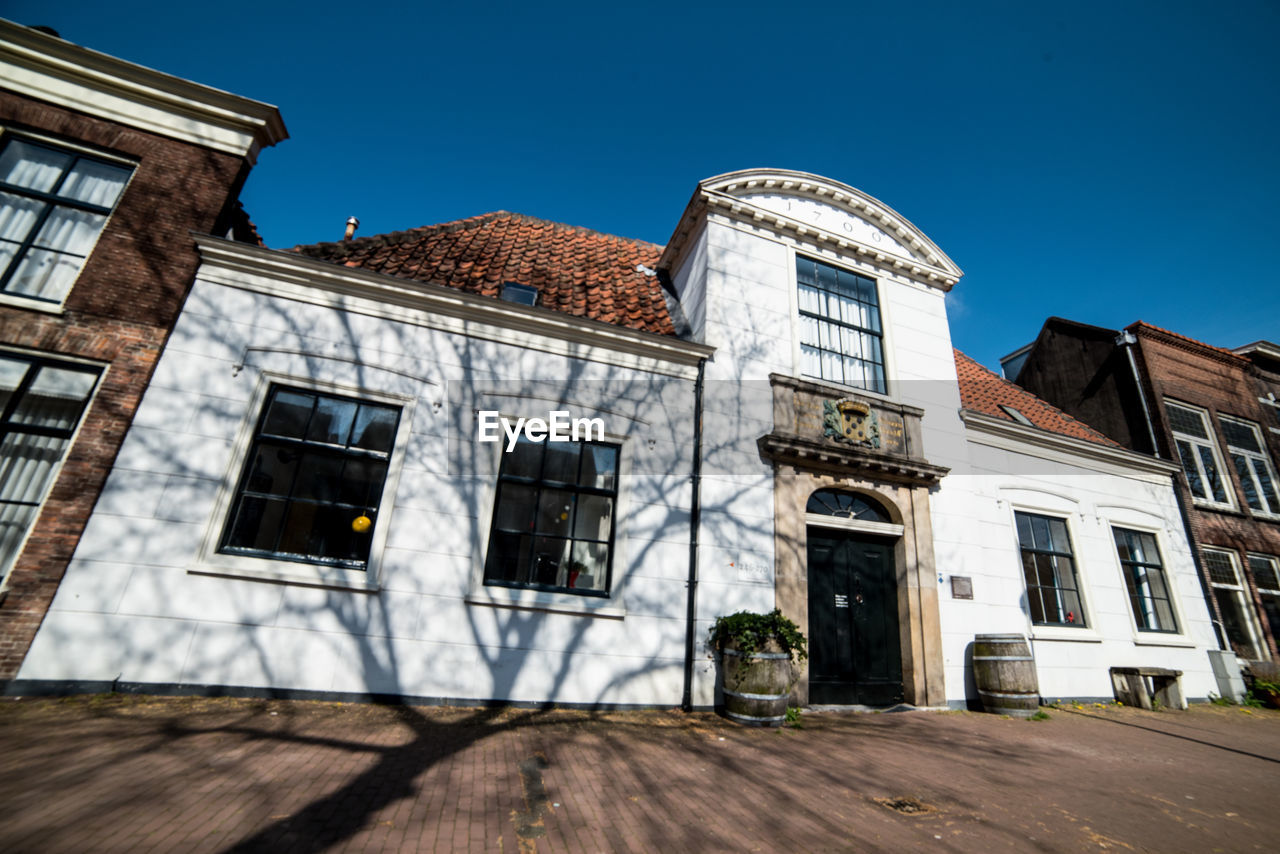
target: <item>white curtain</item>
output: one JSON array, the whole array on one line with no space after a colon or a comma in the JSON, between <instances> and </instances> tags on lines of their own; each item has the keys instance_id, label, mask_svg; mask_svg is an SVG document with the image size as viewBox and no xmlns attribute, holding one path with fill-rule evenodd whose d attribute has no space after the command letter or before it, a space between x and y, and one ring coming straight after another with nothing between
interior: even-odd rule
<instances>
[{"instance_id":1,"label":"white curtain","mask_svg":"<svg viewBox=\"0 0 1280 854\"><path fill-rule=\"evenodd\" d=\"M0 579L6 575L50 485L53 475L70 442L69 438L41 436L11 431L0 444ZM84 404L98 378L94 374L45 366L31 385L11 418L15 422L71 432L77 424ZM0 385L9 385L14 367L23 368L26 363L4 360L0 365ZM10 394L16 382L4 393Z\"/></svg>"},{"instance_id":2,"label":"white curtain","mask_svg":"<svg viewBox=\"0 0 1280 854\"><path fill-rule=\"evenodd\" d=\"M55 205L31 246L20 260L6 287L9 292L58 301L67 293L105 222L105 215ZM70 155L11 140L0 157L0 181L42 192L51 192L72 162ZM131 173L131 169L81 158L71 170L57 192L61 197L109 208L114 205ZM48 203L10 193L0 193L0 270L7 269Z\"/></svg>"}]
</instances>

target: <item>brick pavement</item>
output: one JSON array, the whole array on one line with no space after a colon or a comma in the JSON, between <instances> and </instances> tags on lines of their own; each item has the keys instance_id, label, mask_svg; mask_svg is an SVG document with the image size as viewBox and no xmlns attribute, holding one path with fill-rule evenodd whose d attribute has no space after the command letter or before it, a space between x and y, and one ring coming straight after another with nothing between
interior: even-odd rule
<instances>
[{"instance_id":1,"label":"brick pavement","mask_svg":"<svg viewBox=\"0 0 1280 854\"><path fill-rule=\"evenodd\" d=\"M1105 851L1271 851L1280 828L1280 712L1200 706L1184 713L1084 706L1051 712L1049 721L1019 721L971 713L806 714L802 730L746 730L708 714L449 709L252 700L102 696L47 700L0 700L0 849L7 852L740 851Z\"/></svg>"}]
</instances>

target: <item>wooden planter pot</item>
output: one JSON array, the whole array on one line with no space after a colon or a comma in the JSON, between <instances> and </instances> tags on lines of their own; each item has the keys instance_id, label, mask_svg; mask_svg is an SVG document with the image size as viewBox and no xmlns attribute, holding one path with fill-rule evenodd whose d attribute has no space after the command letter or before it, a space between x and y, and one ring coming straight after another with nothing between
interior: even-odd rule
<instances>
[{"instance_id":1,"label":"wooden planter pot","mask_svg":"<svg viewBox=\"0 0 1280 854\"><path fill-rule=\"evenodd\" d=\"M781 726L785 720L789 692L793 682L791 656L771 641L748 657L743 656L732 642L726 644L722 651L722 662L724 709L725 716L739 723L758 726Z\"/></svg>"}]
</instances>

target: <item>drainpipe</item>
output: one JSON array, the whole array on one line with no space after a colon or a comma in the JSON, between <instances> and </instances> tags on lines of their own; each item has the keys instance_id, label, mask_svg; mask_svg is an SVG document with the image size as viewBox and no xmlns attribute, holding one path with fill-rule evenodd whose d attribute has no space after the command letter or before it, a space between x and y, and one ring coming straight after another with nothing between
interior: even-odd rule
<instances>
[{"instance_id":1,"label":"drainpipe","mask_svg":"<svg viewBox=\"0 0 1280 854\"><path fill-rule=\"evenodd\" d=\"M690 544L687 590L686 636L683 691L681 705L682 711L692 712L692 688L696 639L696 596L698 580L698 535L700 524L700 481L702 465L702 435L703 393L706 358L699 361L695 390L693 461L691 477Z\"/></svg>"},{"instance_id":2,"label":"drainpipe","mask_svg":"<svg viewBox=\"0 0 1280 854\"><path fill-rule=\"evenodd\" d=\"M1190 514L1179 480L1179 472L1171 475L1175 496L1181 519L1191 547L1192 558L1215 632L1215 636L1221 650L1228 649L1225 638L1225 632L1220 620L1215 617L1215 606L1211 590L1208 584L1192 529ZM1134 353L1134 348L1137 343L1136 335L1126 329L1115 339L1115 345L1125 350L1138 393L1151 446L1153 456L1160 458L1150 407L1148 403Z\"/></svg>"}]
</instances>

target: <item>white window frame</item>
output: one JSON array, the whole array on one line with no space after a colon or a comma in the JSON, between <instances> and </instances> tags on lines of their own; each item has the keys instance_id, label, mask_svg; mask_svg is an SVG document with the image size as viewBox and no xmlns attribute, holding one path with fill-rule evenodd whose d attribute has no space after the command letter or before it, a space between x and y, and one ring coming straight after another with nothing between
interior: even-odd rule
<instances>
[{"instance_id":1,"label":"white window frame","mask_svg":"<svg viewBox=\"0 0 1280 854\"><path fill-rule=\"evenodd\" d=\"M109 227L114 216L137 174L138 162L68 141L41 134L15 130L0 126L0 151L13 139L28 140L35 144L72 153L129 169L130 173L109 213L106 214L102 226L89 247L79 268L57 301L32 297L0 291L0 304L7 304L54 314L63 314L66 301L74 290L100 239ZM15 257L11 263L19 263L20 258Z\"/></svg>"},{"instance_id":2,"label":"white window frame","mask_svg":"<svg viewBox=\"0 0 1280 854\"><path fill-rule=\"evenodd\" d=\"M1230 477L1219 448L1213 425L1206 410L1176 400L1166 399L1164 403L1169 430L1174 440L1176 460L1183 468L1194 505L1225 509L1235 509L1234 492L1234 482ZM1170 406L1183 409L1196 415L1201 421L1208 439L1180 432L1174 429L1167 413ZM1205 488L1206 497L1197 496L1191 486L1190 478L1186 473L1181 451L1177 446L1177 442L1185 442L1193 448L1192 460L1196 467L1196 474ZM1206 449L1211 453L1227 501L1221 502L1213 497L1213 491L1203 465L1203 456L1201 452Z\"/></svg>"},{"instance_id":3,"label":"white window frame","mask_svg":"<svg viewBox=\"0 0 1280 854\"><path fill-rule=\"evenodd\" d=\"M1272 392L1269 396L1261 396L1258 398L1259 402L1273 410L1272 416L1274 423L1267 425L1270 432L1275 434L1280 435L1280 399L1277 399Z\"/></svg>"},{"instance_id":4,"label":"white window frame","mask_svg":"<svg viewBox=\"0 0 1280 854\"><path fill-rule=\"evenodd\" d=\"M1164 532L1157 528L1133 524L1113 519L1105 519L1106 528L1111 537L1111 545L1122 586L1121 591L1129 607L1135 641L1148 645L1159 645L1162 639L1175 641L1186 638L1189 632L1179 601L1168 556L1169 551L1164 540ZM1133 604L1128 592L1128 580L1127 571L1114 540L1114 533L1117 529L1146 534L1152 537L1156 545L1171 612L1177 628L1173 631L1138 628L1137 615L1133 613Z\"/></svg>"},{"instance_id":5,"label":"white window frame","mask_svg":"<svg viewBox=\"0 0 1280 854\"><path fill-rule=\"evenodd\" d=\"M1229 549L1206 546L1201 548L1202 556L1212 553L1226 555L1236 580L1235 585L1214 580L1211 573L1206 569L1208 583L1212 589L1230 591L1239 604L1244 624L1244 628L1255 651L1265 658L1269 657L1268 648L1262 640L1263 636L1256 622L1256 611L1242 572L1237 553ZM1221 624L1224 639L1230 644L1230 638L1226 637L1225 624Z\"/></svg>"},{"instance_id":6,"label":"white window frame","mask_svg":"<svg viewBox=\"0 0 1280 854\"><path fill-rule=\"evenodd\" d=\"M794 372L796 376L817 382L855 390L859 393L878 398L888 399L892 397L893 384L889 326L883 286L886 277L878 272L862 270L852 264L815 252L807 252L795 247L789 247L789 267L790 299L792 310L793 352ZM875 285L880 330L878 336L880 345L883 391L847 384L841 381L804 373L803 343L801 339L802 323L799 288L798 264L801 259L813 261L872 281ZM841 320L832 321L843 326Z\"/></svg>"},{"instance_id":7,"label":"white window frame","mask_svg":"<svg viewBox=\"0 0 1280 854\"><path fill-rule=\"evenodd\" d=\"M1263 510L1248 505L1246 492L1245 509L1252 514L1269 518L1280 518L1280 480L1277 480L1276 471L1267 451L1267 443L1257 424L1248 420L1219 414L1219 418L1224 425L1229 424L1251 431L1260 451L1255 451L1233 446L1224 434L1228 455L1232 455L1232 469L1243 481L1244 475L1240 473L1233 455L1240 455L1250 463L1246 467L1256 495L1264 506ZM1260 464L1269 476L1277 505L1274 509L1267 509L1268 502L1257 476L1256 464Z\"/></svg>"},{"instance_id":8,"label":"white window frame","mask_svg":"<svg viewBox=\"0 0 1280 854\"><path fill-rule=\"evenodd\" d=\"M1261 553L1247 553L1245 558L1249 561L1260 560L1269 563L1276 578L1276 587L1263 587L1258 582L1257 576L1252 566L1250 566L1250 573L1253 577L1255 586L1260 598L1267 597L1277 599L1277 606L1280 607L1280 557ZM1272 626L1273 639L1280 640L1280 638L1275 638L1277 627ZM1264 605L1262 615L1263 619L1268 619Z\"/></svg>"},{"instance_id":9,"label":"white window frame","mask_svg":"<svg viewBox=\"0 0 1280 854\"><path fill-rule=\"evenodd\" d=\"M394 500L410 437L416 398L292 375L263 371L247 405L195 561L186 571L195 574L210 574L318 586L374 591L379 589L383 555L392 520ZM321 564L302 563L266 557L219 552L219 548L270 388L275 384L322 393L328 393L396 406L400 409L400 418L378 507L378 519L371 539L369 556L364 570Z\"/></svg>"},{"instance_id":10,"label":"white window frame","mask_svg":"<svg viewBox=\"0 0 1280 854\"><path fill-rule=\"evenodd\" d=\"M1025 612L1029 637L1037 641L1069 641L1097 643L1102 640L1098 627L1098 612L1092 599L1088 574L1083 564L1083 543L1076 521L1079 516L1078 509L1068 509L1062 505L1050 506L1006 499L1008 503L1008 519L1018 584L1024 595L1030 596L1026 586L1025 570L1022 564L1022 546L1017 527L1017 513L1050 517L1064 522L1072 548L1072 557L1077 585L1076 592L1089 623L1082 626L1069 626L1038 624L1032 619L1029 602Z\"/></svg>"},{"instance_id":11,"label":"white window frame","mask_svg":"<svg viewBox=\"0 0 1280 854\"><path fill-rule=\"evenodd\" d=\"M614 509L615 513L611 587L608 597L586 596L565 592L518 587L485 585L485 567L498 492L500 468L506 440L481 445L477 458L487 452L485 473L480 479L476 545L465 602L471 605L514 608L586 615L609 618L626 617L626 590L630 574L628 570L627 527L631 489L632 440L629 436L606 431L602 440L618 446L617 490ZM502 418L516 424L521 417L547 418L546 406L539 410L517 411L495 407ZM476 435L475 412L469 429ZM591 417L598 413L574 413Z\"/></svg>"}]
</instances>

